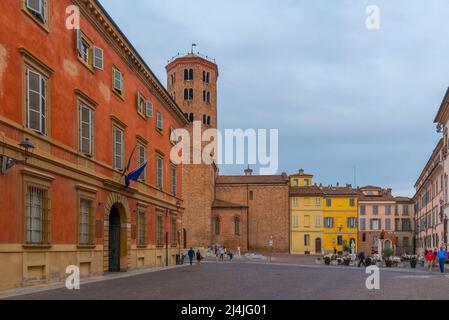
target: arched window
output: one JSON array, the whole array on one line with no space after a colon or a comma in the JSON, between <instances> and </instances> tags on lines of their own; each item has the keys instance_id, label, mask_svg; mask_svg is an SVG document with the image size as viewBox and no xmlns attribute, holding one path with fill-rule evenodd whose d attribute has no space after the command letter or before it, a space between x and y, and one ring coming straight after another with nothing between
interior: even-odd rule
<instances>
[{"instance_id":1,"label":"arched window","mask_svg":"<svg viewBox=\"0 0 449 320\"><path fill-rule=\"evenodd\" d=\"M189 80L189 71L190 70L186 69L184 71L184 80Z\"/></svg>"},{"instance_id":2,"label":"arched window","mask_svg":"<svg viewBox=\"0 0 449 320\"><path fill-rule=\"evenodd\" d=\"M203 71L203 82L206 82L206 73L207 72Z\"/></svg>"},{"instance_id":3,"label":"arched window","mask_svg":"<svg viewBox=\"0 0 449 320\"><path fill-rule=\"evenodd\" d=\"M189 80L194 80L194 73L193 69L190 69L189 72Z\"/></svg>"},{"instance_id":4,"label":"arched window","mask_svg":"<svg viewBox=\"0 0 449 320\"><path fill-rule=\"evenodd\" d=\"M207 118L207 125L210 126L211 124L211 118L209 115Z\"/></svg>"},{"instance_id":5,"label":"arched window","mask_svg":"<svg viewBox=\"0 0 449 320\"><path fill-rule=\"evenodd\" d=\"M194 114L192 113L190 113L189 117L189 121L192 122L194 122Z\"/></svg>"},{"instance_id":6,"label":"arched window","mask_svg":"<svg viewBox=\"0 0 449 320\"><path fill-rule=\"evenodd\" d=\"M194 98L194 93L193 89L189 89L189 100L193 100Z\"/></svg>"},{"instance_id":7,"label":"arched window","mask_svg":"<svg viewBox=\"0 0 449 320\"><path fill-rule=\"evenodd\" d=\"M240 218L238 217L236 217L234 222L235 224L235 235L240 235Z\"/></svg>"},{"instance_id":8,"label":"arched window","mask_svg":"<svg viewBox=\"0 0 449 320\"><path fill-rule=\"evenodd\" d=\"M206 102L206 92L207 91L203 90L203 101Z\"/></svg>"},{"instance_id":9,"label":"arched window","mask_svg":"<svg viewBox=\"0 0 449 320\"><path fill-rule=\"evenodd\" d=\"M189 98L189 91L186 87L186 89L184 89L184 100L188 100Z\"/></svg>"},{"instance_id":10,"label":"arched window","mask_svg":"<svg viewBox=\"0 0 449 320\"><path fill-rule=\"evenodd\" d=\"M214 226L215 231L215 235L220 235L221 227L221 225L219 217L215 217Z\"/></svg>"},{"instance_id":11,"label":"arched window","mask_svg":"<svg viewBox=\"0 0 449 320\"><path fill-rule=\"evenodd\" d=\"M207 119L206 115L203 115L203 124L206 125L207 123Z\"/></svg>"},{"instance_id":12,"label":"arched window","mask_svg":"<svg viewBox=\"0 0 449 320\"><path fill-rule=\"evenodd\" d=\"M206 99L207 103L210 103L210 92L207 92L207 96Z\"/></svg>"}]
</instances>

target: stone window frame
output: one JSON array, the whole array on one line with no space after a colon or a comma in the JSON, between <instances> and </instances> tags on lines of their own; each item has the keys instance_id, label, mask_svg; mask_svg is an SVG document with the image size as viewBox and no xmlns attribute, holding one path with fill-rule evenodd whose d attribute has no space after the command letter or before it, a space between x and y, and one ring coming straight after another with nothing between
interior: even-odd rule
<instances>
[{"instance_id":1,"label":"stone window frame","mask_svg":"<svg viewBox=\"0 0 449 320\"><path fill-rule=\"evenodd\" d=\"M96 212L97 194L97 190L83 185L76 185L77 197L77 238L78 248L92 248L92 249L96 247ZM91 201L91 205L89 213L89 239L87 243L81 243L81 221L80 217L81 213L81 200Z\"/></svg>"},{"instance_id":2,"label":"stone window frame","mask_svg":"<svg viewBox=\"0 0 449 320\"><path fill-rule=\"evenodd\" d=\"M28 248L52 248L52 231L51 224L52 226L51 208L52 184L54 180L54 177L32 170L25 168L21 170L23 190L22 198L23 204L23 247ZM47 216L47 243L42 242L40 243L33 243L30 241L28 241L27 230L28 223L27 220L28 216L27 197L29 187L34 187L45 191L46 204Z\"/></svg>"},{"instance_id":3,"label":"stone window frame","mask_svg":"<svg viewBox=\"0 0 449 320\"><path fill-rule=\"evenodd\" d=\"M164 216L165 214L163 209L156 209L156 217L155 215L156 221L155 225L156 227L156 247L161 248L164 246Z\"/></svg>"},{"instance_id":4,"label":"stone window frame","mask_svg":"<svg viewBox=\"0 0 449 320\"><path fill-rule=\"evenodd\" d=\"M137 206L136 215L136 229L137 231L136 244L138 248L147 248L148 246L148 208L147 206L142 204L138 204ZM143 215L143 221L140 219L142 219L141 215ZM142 230L143 232L143 239L141 238L142 236ZM142 223L143 225L143 229L141 229L142 227Z\"/></svg>"},{"instance_id":5,"label":"stone window frame","mask_svg":"<svg viewBox=\"0 0 449 320\"><path fill-rule=\"evenodd\" d=\"M51 136L51 82L52 84L51 78L54 73L54 70L32 53L24 48L22 47L18 49L22 57L23 69L23 88L22 92L23 100L22 123L25 128L31 132L44 136ZM40 132L33 129L29 128L28 123L28 77L27 79L28 69L38 74L44 78L46 82L45 95L45 100L46 104L45 109L45 132Z\"/></svg>"},{"instance_id":6,"label":"stone window frame","mask_svg":"<svg viewBox=\"0 0 449 320\"><path fill-rule=\"evenodd\" d=\"M95 156L95 113L98 103L82 91L79 89L75 89L76 100L77 108L76 106L77 114L78 140L78 152L82 155L92 158ZM91 150L90 154L88 153L82 152L81 135L81 108L84 107L90 109L91 115Z\"/></svg>"},{"instance_id":7,"label":"stone window frame","mask_svg":"<svg viewBox=\"0 0 449 320\"><path fill-rule=\"evenodd\" d=\"M29 0L23 0L22 3L22 11L44 31L48 34L50 31L50 20L51 16L49 0L39 0L43 2L45 7L44 12L44 17L41 18L34 14L31 9L29 9L27 5L28 1Z\"/></svg>"}]
</instances>

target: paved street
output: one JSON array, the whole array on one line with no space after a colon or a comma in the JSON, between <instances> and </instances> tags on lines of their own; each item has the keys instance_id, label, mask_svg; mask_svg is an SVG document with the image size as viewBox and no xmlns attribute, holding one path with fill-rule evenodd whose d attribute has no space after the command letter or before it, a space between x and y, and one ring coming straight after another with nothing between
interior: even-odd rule
<instances>
[{"instance_id":1,"label":"paved street","mask_svg":"<svg viewBox=\"0 0 449 320\"><path fill-rule=\"evenodd\" d=\"M362 299L449 299L449 279L445 275L408 270L381 270L381 290L369 291L364 287L367 276L364 269L337 267L309 264L297 264L276 262L269 264L261 262L243 261L227 262L222 263L208 262L201 267L183 267L160 272L145 274L82 285L80 291L71 291L61 289L17 297L15 299L142 299L216 300L301 299L337 299L341 300Z\"/></svg>"}]
</instances>

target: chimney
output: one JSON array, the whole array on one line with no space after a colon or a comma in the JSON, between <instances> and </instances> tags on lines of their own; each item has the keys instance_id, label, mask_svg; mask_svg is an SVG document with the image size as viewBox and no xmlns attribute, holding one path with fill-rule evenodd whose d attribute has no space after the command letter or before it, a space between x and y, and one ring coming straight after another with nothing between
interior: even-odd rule
<instances>
[{"instance_id":1,"label":"chimney","mask_svg":"<svg viewBox=\"0 0 449 320\"><path fill-rule=\"evenodd\" d=\"M305 169L300 169L299 172L300 175L303 175L305 171L303 170Z\"/></svg>"},{"instance_id":2,"label":"chimney","mask_svg":"<svg viewBox=\"0 0 449 320\"><path fill-rule=\"evenodd\" d=\"M253 174L253 170L249 167L244 171L245 175L246 176L252 176Z\"/></svg>"}]
</instances>

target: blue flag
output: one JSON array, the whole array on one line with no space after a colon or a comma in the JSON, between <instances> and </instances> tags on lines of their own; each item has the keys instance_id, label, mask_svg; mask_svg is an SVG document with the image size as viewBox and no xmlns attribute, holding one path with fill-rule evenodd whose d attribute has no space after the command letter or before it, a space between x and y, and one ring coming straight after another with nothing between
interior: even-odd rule
<instances>
[{"instance_id":1,"label":"blue flag","mask_svg":"<svg viewBox=\"0 0 449 320\"><path fill-rule=\"evenodd\" d=\"M137 181L144 171L146 166L147 166L147 162L145 162L142 166L135 170L131 172L127 175L125 177L125 187L128 188L130 184L130 181Z\"/></svg>"}]
</instances>

